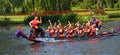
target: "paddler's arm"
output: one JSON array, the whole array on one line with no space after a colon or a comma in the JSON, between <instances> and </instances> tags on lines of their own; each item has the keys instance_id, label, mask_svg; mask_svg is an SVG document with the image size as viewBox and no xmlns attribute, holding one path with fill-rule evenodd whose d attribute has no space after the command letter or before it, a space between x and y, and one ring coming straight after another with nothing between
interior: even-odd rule
<instances>
[{"instance_id":1,"label":"paddler's arm","mask_svg":"<svg viewBox=\"0 0 120 55\"><path fill-rule=\"evenodd\" d=\"M54 24L54 28L56 28L56 21Z\"/></svg>"},{"instance_id":2,"label":"paddler's arm","mask_svg":"<svg viewBox=\"0 0 120 55\"><path fill-rule=\"evenodd\" d=\"M80 26L79 21L74 25L79 26L79 24Z\"/></svg>"},{"instance_id":3,"label":"paddler's arm","mask_svg":"<svg viewBox=\"0 0 120 55\"><path fill-rule=\"evenodd\" d=\"M87 19L87 23L90 23L89 19L88 21Z\"/></svg>"},{"instance_id":4,"label":"paddler's arm","mask_svg":"<svg viewBox=\"0 0 120 55\"><path fill-rule=\"evenodd\" d=\"M69 27L71 27L71 24L69 20L68 23Z\"/></svg>"},{"instance_id":5,"label":"paddler's arm","mask_svg":"<svg viewBox=\"0 0 120 55\"><path fill-rule=\"evenodd\" d=\"M61 23L59 19L58 22L59 24L57 25L61 25Z\"/></svg>"},{"instance_id":6,"label":"paddler's arm","mask_svg":"<svg viewBox=\"0 0 120 55\"><path fill-rule=\"evenodd\" d=\"M53 27L51 21L49 19L48 21L50 25L50 27Z\"/></svg>"},{"instance_id":7,"label":"paddler's arm","mask_svg":"<svg viewBox=\"0 0 120 55\"><path fill-rule=\"evenodd\" d=\"M99 22L98 25L99 27L102 23L101 20L97 19L97 22Z\"/></svg>"},{"instance_id":8,"label":"paddler's arm","mask_svg":"<svg viewBox=\"0 0 120 55\"><path fill-rule=\"evenodd\" d=\"M40 16L40 23L42 23L42 20Z\"/></svg>"},{"instance_id":9,"label":"paddler's arm","mask_svg":"<svg viewBox=\"0 0 120 55\"><path fill-rule=\"evenodd\" d=\"M32 27L32 21L29 22L30 27Z\"/></svg>"},{"instance_id":10,"label":"paddler's arm","mask_svg":"<svg viewBox=\"0 0 120 55\"><path fill-rule=\"evenodd\" d=\"M84 24L86 23L83 23L82 26L82 28L84 28Z\"/></svg>"},{"instance_id":11,"label":"paddler's arm","mask_svg":"<svg viewBox=\"0 0 120 55\"><path fill-rule=\"evenodd\" d=\"M100 26L102 23L100 20L98 25Z\"/></svg>"}]
</instances>

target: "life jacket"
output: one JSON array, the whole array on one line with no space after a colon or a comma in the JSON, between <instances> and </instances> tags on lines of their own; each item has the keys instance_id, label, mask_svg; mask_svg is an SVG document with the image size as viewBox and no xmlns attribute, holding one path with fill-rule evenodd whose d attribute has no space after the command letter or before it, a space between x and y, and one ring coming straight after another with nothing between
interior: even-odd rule
<instances>
[{"instance_id":1,"label":"life jacket","mask_svg":"<svg viewBox=\"0 0 120 55\"><path fill-rule=\"evenodd\" d=\"M83 36L83 30L81 29L79 29L79 35L82 36Z\"/></svg>"},{"instance_id":2,"label":"life jacket","mask_svg":"<svg viewBox=\"0 0 120 55\"><path fill-rule=\"evenodd\" d=\"M59 30L59 33L60 37L64 37L65 35L64 36L64 31L61 27Z\"/></svg>"},{"instance_id":3,"label":"life jacket","mask_svg":"<svg viewBox=\"0 0 120 55\"><path fill-rule=\"evenodd\" d=\"M90 31L90 27L88 26L86 26L84 30L84 32L90 32L89 29Z\"/></svg>"},{"instance_id":4,"label":"life jacket","mask_svg":"<svg viewBox=\"0 0 120 55\"><path fill-rule=\"evenodd\" d=\"M62 34L64 33L64 30L63 29L59 29L59 33Z\"/></svg>"},{"instance_id":5,"label":"life jacket","mask_svg":"<svg viewBox=\"0 0 120 55\"><path fill-rule=\"evenodd\" d=\"M83 32L82 28L77 27L76 29L76 33L77 32L79 36L83 36Z\"/></svg>"},{"instance_id":6,"label":"life jacket","mask_svg":"<svg viewBox=\"0 0 120 55\"><path fill-rule=\"evenodd\" d=\"M56 37L56 34L54 28L50 28L49 31L51 37Z\"/></svg>"},{"instance_id":7,"label":"life jacket","mask_svg":"<svg viewBox=\"0 0 120 55\"><path fill-rule=\"evenodd\" d=\"M20 30L17 30L15 33L15 34L18 39L21 35L22 37L27 39L26 35Z\"/></svg>"},{"instance_id":8,"label":"life jacket","mask_svg":"<svg viewBox=\"0 0 120 55\"><path fill-rule=\"evenodd\" d=\"M74 32L73 28L69 28L68 31L68 36L70 37L74 37Z\"/></svg>"},{"instance_id":9,"label":"life jacket","mask_svg":"<svg viewBox=\"0 0 120 55\"><path fill-rule=\"evenodd\" d=\"M95 30L96 32L95 28L92 28L90 32L90 35L96 35L96 33Z\"/></svg>"},{"instance_id":10,"label":"life jacket","mask_svg":"<svg viewBox=\"0 0 120 55\"><path fill-rule=\"evenodd\" d=\"M15 33L15 34L18 39L21 34L21 31L19 30L18 29Z\"/></svg>"}]
</instances>

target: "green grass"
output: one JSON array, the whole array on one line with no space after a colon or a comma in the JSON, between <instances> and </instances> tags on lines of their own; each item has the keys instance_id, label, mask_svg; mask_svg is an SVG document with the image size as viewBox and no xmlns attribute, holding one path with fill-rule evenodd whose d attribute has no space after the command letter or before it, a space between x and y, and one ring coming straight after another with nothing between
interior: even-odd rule
<instances>
[{"instance_id":1,"label":"green grass","mask_svg":"<svg viewBox=\"0 0 120 55\"><path fill-rule=\"evenodd\" d=\"M118 21L119 20L120 22L120 18L111 18L108 20L113 21Z\"/></svg>"},{"instance_id":2,"label":"green grass","mask_svg":"<svg viewBox=\"0 0 120 55\"><path fill-rule=\"evenodd\" d=\"M104 11L107 13L120 13L120 10L116 10L114 11Z\"/></svg>"},{"instance_id":3,"label":"green grass","mask_svg":"<svg viewBox=\"0 0 120 55\"><path fill-rule=\"evenodd\" d=\"M120 10L113 10L111 11L105 11L106 14L116 14L116 13L120 14ZM82 16L86 15L90 15L90 12L74 12L77 13L79 15L84 15ZM94 11L92 11L93 16L94 15Z\"/></svg>"},{"instance_id":4,"label":"green grass","mask_svg":"<svg viewBox=\"0 0 120 55\"><path fill-rule=\"evenodd\" d=\"M10 20L14 22L15 20L15 22L19 22L24 21L24 19L29 15L10 15L8 16L0 16L0 19L6 18L10 18Z\"/></svg>"},{"instance_id":5,"label":"green grass","mask_svg":"<svg viewBox=\"0 0 120 55\"><path fill-rule=\"evenodd\" d=\"M77 14L82 16L86 16L90 15L90 12L74 12ZM91 13L94 14L94 12Z\"/></svg>"}]
</instances>

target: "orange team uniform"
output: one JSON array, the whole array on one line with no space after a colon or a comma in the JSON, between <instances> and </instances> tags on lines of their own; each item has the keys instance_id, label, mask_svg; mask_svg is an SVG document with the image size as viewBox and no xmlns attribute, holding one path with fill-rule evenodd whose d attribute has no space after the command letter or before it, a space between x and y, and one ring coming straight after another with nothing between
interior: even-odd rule
<instances>
[{"instance_id":1,"label":"orange team uniform","mask_svg":"<svg viewBox=\"0 0 120 55\"><path fill-rule=\"evenodd\" d=\"M83 36L83 32L82 28L76 27L75 29L77 33L79 36Z\"/></svg>"},{"instance_id":2,"label":"orange team uniform","mask_svg":"<svg viewBox=\"0 0 120 55\"><path fill-rule=\"evenodd\" d=\"M68 28L68 37L74 37L75 36L74 33L74 29L72 28Z\"/></svg>"},{"instance_id":3,"label":"orange team uniform","mask_svg":"<svg viewBox=\"0 0 120 55\"><path fill-rule=\"evenodd\" d=\"M39 20L35 19L30 22L31 26L32 27L34 31L33 32L34 37L36 37L38 35L39 31L38 30L40 22Z\"/></svg>"},{"instance_id":4,"label":"orange team uniform","mask_svg":"<svg viewBox=\"0 0 120 55\"><path fill-rule=\"evenodd\" d=\"M97 28L92 28L90 32L91 37L92 35L96 35L95 31L97 31L95 29Z\"/></svg>"},{"instance_id":5,"label":"orange team uniform","mask_svg":"<svg viewBox=\"0 0 120 55\"><path fill-rule=\"evenodd\" d=\"M56 37L55 29L54 28L50 28L49 31L51 37Z\"/></svg>"},{"instance_id":6,"label":"orange team uniform","mask_svg":"<svg viewBox=\"0 0 120 55\"><path fill-rule=\"evenodd\" d=\"M41 24L37 21L39 20L32 20L32 24L31 22L32 26L32 28L38 28L38 25Z\"/></svg>"},{"instance_id":7,"label":"orange team uniform","mask_svg":"<svg viewBox=\"0 0 120 55\"><path fill-rule=\"evenodd\" d=\"M90 34L91 30L89 26L86 26L84 30L86 36L90 36Z\"/></svg>"},{"instance_id":8,"label":"orange team uniform","mask_svg":"<svg viewBox=\"0 0 120 55\"><path fill-rule=\"evenodd\" d=\"M64 31L61 27L59 30L59 35L60 37L64 37L65 35L64 36Z\"/></svg>"}]
</instances>

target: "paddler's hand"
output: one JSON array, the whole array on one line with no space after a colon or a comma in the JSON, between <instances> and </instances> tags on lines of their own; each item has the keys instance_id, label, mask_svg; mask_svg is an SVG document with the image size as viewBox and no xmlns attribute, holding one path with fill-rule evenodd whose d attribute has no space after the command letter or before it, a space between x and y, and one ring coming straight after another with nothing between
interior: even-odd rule
<instances>
[{"instance_id":1,"label":"paddler's hand","mask_svg":"<svg viewBox=\"0 0 120 55\"><path fill-rule=\"evenodd\" d=\"M49 20L48 20L49 22L51 21Z\"/></svg>"},{"instance_id":2,"label":"paddler's hand","mask_svg":"<svg viewBox=\"0 0 120 55\"><path fill-rule=\"evenodd\" d=\"M59 22L60 22L60 20L56 20Z\"/></svg>"},{"instance_id":3,"label":"paddler's hand","mask_svg":"<svg viewBox=\"0 0 120 55\"><path fill-rule=\"evenodd\" d=\"M40 19L41 21L41 16Z\"/></svg>"}]
</instances>

